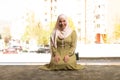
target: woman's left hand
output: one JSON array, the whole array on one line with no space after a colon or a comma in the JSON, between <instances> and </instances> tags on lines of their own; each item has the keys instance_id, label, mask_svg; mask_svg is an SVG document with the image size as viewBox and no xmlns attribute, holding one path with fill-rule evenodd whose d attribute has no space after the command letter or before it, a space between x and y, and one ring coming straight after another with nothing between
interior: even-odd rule
<instances>
[{"instance_id":1,"label":"woman's left hand","mask_svg":"<svg viewBox=\"0 0 120 80\"><path fill-rule=\"evenodd\" d=\"M69 60L69 55L66 55L64 58L64 62L68 62Z\"/></svg>"}]
</instances>

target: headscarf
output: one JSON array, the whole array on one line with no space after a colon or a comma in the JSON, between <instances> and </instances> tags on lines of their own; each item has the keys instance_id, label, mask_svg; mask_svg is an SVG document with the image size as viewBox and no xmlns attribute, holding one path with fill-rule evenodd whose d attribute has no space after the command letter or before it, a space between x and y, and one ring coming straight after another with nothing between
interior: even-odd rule
<instances>
[{"instance_id":1,"label":"headscarf","mask_svg":"<svg viewBox=\"0 0 120 80\"><path fill-rule=\"evenodd\" d=\"M57 41L56 40L58 36L60 39L63 39L67 37L72 33L72 29L70 28L68 24L68 20L66 16L64 14L60 14L62 15L59 15L56 23L55 28L52 33L51 37L51 41L49 42L51 42L51 46L55 47L56 49L57 47ZM64 30L61 31L59 28L59 20L60 18L64 18L66 20L67 24Z\"/></svg>"}]
</instances>

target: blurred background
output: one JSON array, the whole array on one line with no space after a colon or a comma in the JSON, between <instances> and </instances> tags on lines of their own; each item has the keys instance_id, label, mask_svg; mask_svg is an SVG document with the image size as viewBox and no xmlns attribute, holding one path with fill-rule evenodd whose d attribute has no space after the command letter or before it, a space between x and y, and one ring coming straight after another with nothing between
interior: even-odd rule
<instances>
[{"instance_id":1,"label":"blurred background","mask_svg":"<svg viewBox=\"0 0 120 80\"><path fill-rule=\"evenodd\" d=\"M51 32L53 29L58 15L62 13L66 14L68 16L70 25L71 28L76 30L77 31L78 39L78 45L81 44L119 44L120 42L120 16L119 5L120 1L118 0L0 0L0 49L3 53L7 53L12 52L12 53L23 52L30 52L45 53L50 52L49 47L49 40Z\"/></svg>"}]
</instances>

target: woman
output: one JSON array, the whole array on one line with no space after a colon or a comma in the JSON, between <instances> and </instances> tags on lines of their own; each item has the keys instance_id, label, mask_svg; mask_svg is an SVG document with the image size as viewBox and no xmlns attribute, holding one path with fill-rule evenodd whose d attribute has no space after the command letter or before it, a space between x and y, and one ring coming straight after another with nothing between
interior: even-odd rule
<instances>
[{"instance_id":1,"label":"woman","mask_svg":"<svg viewBox=\"0 0 120 80\"><path fill-rule=\"evenodd\" d=\"M76 59L75 53L74 53L75 51L77 39L77 36L75 30L73 30L69 27L67 18L64 14L60 14L62 15L59 15L56 23L55 29L54 29L50 39L51 39L50 43L51 42L50 46L51 44L51 59L50 63L46 65L43 67L41 67L41 69L52 70L76 70L84 68L82 66L77 64Z\"/></svg>"}]
</instances>

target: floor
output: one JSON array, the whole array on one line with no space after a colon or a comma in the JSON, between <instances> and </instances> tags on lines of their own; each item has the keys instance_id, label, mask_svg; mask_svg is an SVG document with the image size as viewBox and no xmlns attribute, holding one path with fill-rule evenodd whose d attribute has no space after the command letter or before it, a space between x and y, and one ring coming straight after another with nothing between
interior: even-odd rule
<instances>
[{"instance_id":1,"label":"floor","mask_svg":"<svg viewBox=\"0 0 120 80\"><path fill-rule=\"evenodd\" d=\"M120 65L110 65L112 66L108 65L87 65L86 64L85 69L77 71L47 71L39 70L39 65L20 65L22 66L18 65L11 65L5 66L7 65L3 65L1 66L0 67L0 80L120 80Z\"/></svg>"},{"instance_id":2,"label":"floor","mask_svg":"<svg viewBox=\"0 0 120 80\"><path fill-rule=\"evenodd\" d=\"M93 60L88 59L84 59L78 60L78 64L80 64L84 66L85 68L83 70L73 71L48 71L40 70L39 67L41 65L36 64L32 65L28 64L28 65L0 65L0 80L120 80L120 58L116 59L112 58L114 59L91 59Z\"/></svg>"}]
</instances>

